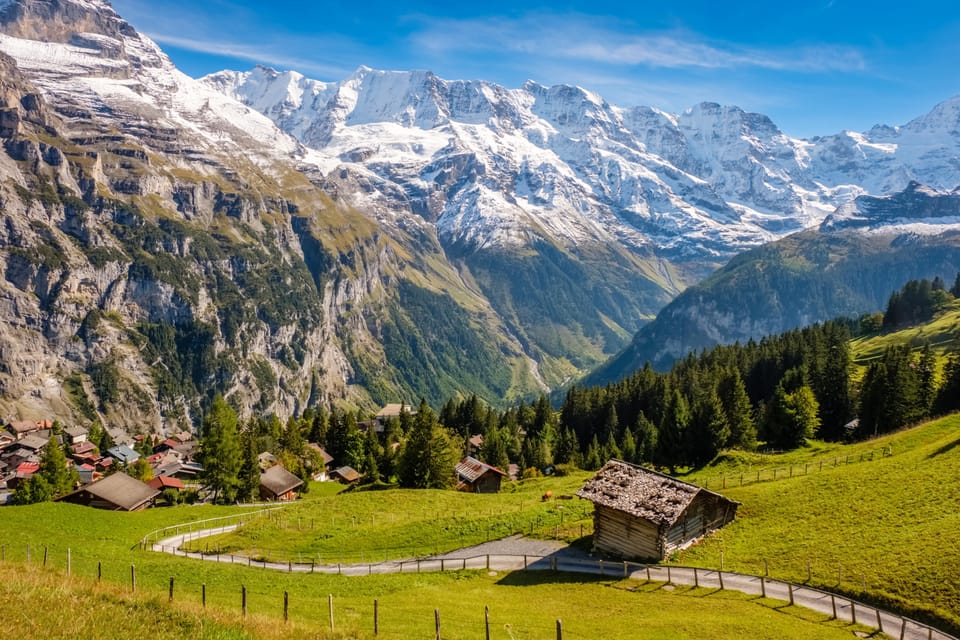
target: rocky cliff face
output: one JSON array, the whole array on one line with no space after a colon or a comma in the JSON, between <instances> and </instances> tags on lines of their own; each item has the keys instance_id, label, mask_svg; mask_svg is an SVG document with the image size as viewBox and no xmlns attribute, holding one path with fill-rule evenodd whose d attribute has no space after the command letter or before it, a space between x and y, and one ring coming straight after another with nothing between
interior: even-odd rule
<instances>
[{"instance_id":1,"label":"rocky cliff face","mask_svg":"<svg viewBox=\"0 0 960 640\"><path fill-rule=\"evenodd\" d=\"M244 413L294 414L309 404L345 400L358 405L423 394L435 400L452 393L458 371L443 360L453 339L471 347L472 388L493 395L538 388L536 370L481 296L466 288L456 271L430 258L440 253L436 235L415 230L401 243L382 231L374 220L332 199L300 170L303 148L263 116L181 75L158 49L98 0L63 0L59 2L13 2L0 7L0 71L0 204L4 212L0 241L0 418L98 419L142 432L189 427L214 393L223 393ZM417 359L433 364L417 378L403 371L414 359L399 348L416 337ZM440 325L427 337L421 329L432 312L443 323L455 316L464 323L454 331Z\"/></svg>"}]
</instances>

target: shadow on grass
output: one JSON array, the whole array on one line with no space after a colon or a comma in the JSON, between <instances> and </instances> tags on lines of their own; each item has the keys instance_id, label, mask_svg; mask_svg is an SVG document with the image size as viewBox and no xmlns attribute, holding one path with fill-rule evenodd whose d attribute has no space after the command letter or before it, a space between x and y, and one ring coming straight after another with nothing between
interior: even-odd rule
<instances>
[{"instance_id":1,"label":"shadow on grass","mask_svg":"<svg viewBox=\"0 0 960 640\"><path fill-rule=\"evenodd\" d=\"M517 570L506 573L496 584L507 586L539 586L549 584L588 584L607 583L611 581L611 577L605 577L594 574L566 571L546 571L542 570L530 571Z\"/></svg>"},{"instance_id":2,"label":"shadow on grass","mask_svg":"<svg viewBox=\"0 0 960 640\"><path fill-rule=\"evenodd\" d=\"M956 440L941 447L927 456L927 460L944 454L959 446L960 446L960 438L957 438Z\"/></svg>"}]
</instances>

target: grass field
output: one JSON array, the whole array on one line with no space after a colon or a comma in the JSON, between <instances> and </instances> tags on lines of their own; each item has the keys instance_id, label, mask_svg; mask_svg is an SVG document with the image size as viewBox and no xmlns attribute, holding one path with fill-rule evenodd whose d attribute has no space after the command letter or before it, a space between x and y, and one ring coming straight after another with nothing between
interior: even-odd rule
<instances>
[{"instance_id":1,"label":"grass field","mask_svg":"<svg viewBox=\"0 0 960 640\"><path fill-rule=\"evenodd\" d=\"M886 447L892 455L834 468L828 463L822 472L740 487L731 481L724 493L742 503L737 520L713 537L673 559L680 564L716 567L723 551L725 568L756 574L763 572L765 559L773 577L808 583L807 563L810 562L811 584L836 589L925 619L947 621L954 630L960 629L960 414L859 445L805 449L767 459L768 466L787 462L803 465L805 455L811 461ZM704 469L690 478L695 481L712 475L718 470ZM720 466L735 477L726 460Z\"/></svg>"},{"instance_id":2,"label":"grass field","mask_svg":"<svg viewBox=\"0 0 960 640\"><path fill-rule=\"evenodd\" d=\"M510 640L556 637L556 620L562 620L563 637L575 640L601 636L614 639L642 637L651 639L754 638L822 638L826 640L849 638L852 630L867 631L864 627L828 620L826 616L779 602L728 592L680 587L673 591L634 581L619 582L578 576L517 573L496 575L475 572L383 577L289 576L239 567L216 567L221 581L212 586L207 573L208 606L201 609L198 584L183 579L171 604L162 589L139 587L136 593L118 583L102 583L52 570L23 572L20 564L0 563L0 599L4 604L3 637L42 637L53 640L83 637L227 640L242 639L373 638L373 598L379 601L379 638L434 637L435 611L440 611L442 637L480 639L485 635L484 606L489 606L491 638ZM248 585L248 615L240 615L239 583ZM289 623L282 623L282 591L290 592ZM328 594L334 594L335 633L329 632ZM232 594L222 593L232 579ZM170 562L169 570L187 569Z\"/></svg>"},{"instance_id":3,"label":"grass field","mask_svg":"<svg viewBox=\"0 0 960 640\"><path fill-rule=\"evenodd\" d=\"M276 513L274 517L260 519L236 532L197 541L187 547L195 550L219 549L224 552L236 552L258 559L328 562L359 562L419 556L448 551L517 533L573 540L592 531L592 505L572 497L590 474L585 472L564 477L537 479L508 484L501 494L478 495L439 490L414 490L358 491L332 495L311 491L307 498ZM553 500L542 500L547 491L553 495Z\"/></svg>"},{"instance_id":4,"label":"grass field","mask_svg":"<svg viewBox=\"0 0 960 640\"><path fill-rule=\"evenodd\" d=\"M4 619L4 633L55 638L78 638L77 628L96 629L98 638L281 638L372 637L372 600L379 600L381 638L432 637L435 608L441 613L444 638L484 638L483 606L490 606L493 638L555 638L555 621L562 618L565 638L634 638L642 627L644 638L849 638L851 626L809 611L735 593L681 587L669 592L658 585L565 574L460 572L353 577L272 572L235 565L222 565L138 550L137 541L148 532L170 524L221 516L245 510L226 507L183 507L128 514L97 511L72 505L50 504L5 508L0 523L0 602L19 613ZM481 519L523 517L528 524L557 505L539 501L546 489L558 496L580 484L582 476L530 481L484 503L464 494L428 492L417 498L395 491L360 492L334 497L317 492L285 517L288 524L301 508L301 518L344 501L343 513L354 506L374 513L397 513L397 520L381 530L379 525L361 520L349 531L354 543L379 536L386 541L401 525L401 513L406 514L406 529L423 530L423 518L436 519L435 508L459 509L458 522L468 512L490 508L494 515L477 515ZM334 595L337 635L328 633L327 597ZM290 593L289 629L280 623L284 591ZM241 588L247 588L248 616L240 622ZM443 545L459 540L459 530L441 526L447 533ZM175 579L174 605L166 603L170 577ZM136 566L136 595L131 595L131 566ZM200 610L200 593L206 588L208 608ZM104 582L95 583L100 562ZM71 577L65 576L69 548ZM123 617L114 630L109 621ZM29 570L24 571L29 543Z\"/></svg>"},{"instance_id":5,"label":"grass field","mask_svg":"<svg viewBox=\"0 0 960 640\"><path fill-rule=\"evenodd\" d=\"M849 628L804 610L767 602L735 594L682 589L669 593L653 585L549 574L464 572L361 577L277 573L140 551L136 542L149 532L168 525L239 513L250 509L205 506L150 510L132 514L101 512L63 503L4 508L0 520L0 602L19 602L22 593L41 603L54 596L70 604L42 621L19 617L14 629L55 638L76 637L51 622L75 605L83 610L116 607L116 616L143 617L145 626L159 629L153 637L252 638L292 637L275 630L284 591L290 592L290 616L301 637L327 637L327 594L334 594L337 625L351 636L372 630L372 599L381 603L381 636L410 637L433 634L433 608L440 608L446 638L483 638L483 605L490 605L498 638L553 637L555 619L563 618L566 637L635 637L638 627L649 638L806 637L849 637ZM812 584L838 590L922 618L960 627L960 416L953 417L856 445L818 444L782 455L733 454L687 477L694 482L782 465L817 466L818 472L740 487L731 482L724 493L743 503L737 520L719 534L673 559L677 563L716 568L722 550L726 569L760 574L768 560L771 576L806 583L809 560ZM223 537L220 545L255 552L337 556L341 547L367 554L443 551L516 530L552 538L563 516L562 538L577 539L589 506L578 500L541 500L548 490L556 497L572 495L589 473L509 484L499 496L481 496L438 491L359 491L334 495L334 485L315 486L309 497L241 533ZM39 580L64 580L68 547L77 595L66 598L61 584L23 583L29 543L31 570L43 568ZM818 461L882 450L891 454L819 471ZM132 564L136 566L138 592L145 601L127 602ZM241 584L247 588L249 616L238 628ZM166 592L170 577L175 577L175 614L167 611ZM210 620L196 609L203 584L207 590ZM101 561L104 585L91 585ZM155 621L157 615L171 619L169 627Z\"/></svg>"}]
</instances>

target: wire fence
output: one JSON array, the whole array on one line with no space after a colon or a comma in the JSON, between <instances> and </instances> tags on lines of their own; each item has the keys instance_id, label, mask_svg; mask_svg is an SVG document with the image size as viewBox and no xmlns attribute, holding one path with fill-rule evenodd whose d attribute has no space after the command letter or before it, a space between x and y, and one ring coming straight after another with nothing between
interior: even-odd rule
<instances>
[{"instance_id":1,"label":"wire fence","mask_svg":"<svg viewBox=\"0 0 960 640\"><path fill-rule=\"evenodd\" d=\"M849 454L822 458L816 461L792 464L779 465L771 467L753 468L706 477L702 479L703 486L709 489L719 491L732 487L745 486L758 483L774 481L828 471L837 467L873 461L892 455L892 448L888 446L853 454Z\"/></svg>"}]
</instances>

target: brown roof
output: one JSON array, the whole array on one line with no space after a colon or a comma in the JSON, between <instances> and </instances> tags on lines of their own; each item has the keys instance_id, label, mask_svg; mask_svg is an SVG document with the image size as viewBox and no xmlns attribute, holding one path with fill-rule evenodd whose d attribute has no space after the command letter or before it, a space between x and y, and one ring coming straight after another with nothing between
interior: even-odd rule
<instances>
[{"instance_id":1,"label":"brown roof","mask_svg":"<svg viewBox=\"0 0 960 640\"><path fill-rule=\"evenodd\" d=\"M280 465L276 465L271 467L261 474L261 487L266 489L272 494L276 496L280 496L301 486L303 481Z\"/></svg>"},{"instance_id":2,"label":"brown roof","mask_svg":"<svg viewBox=\"0 0 960 640\"><path fill-rule=\"evenodd\" d=\"M472 446L478 449L482 447L484 443L484 438L482 434L476 434L468 438L468 443Z\"/></svg>"},{"instance_id":3,"label":"brown roof","mask_svg":"<svg viewBox=\"0 0 960 640\"><path fill-rule=\"evenodd\" d=\"M78 491L84 491L103 501L115 505L118 510L133 511L157 496L160 492L144 483L121 472L118 472L84 487ZM78 492L65 496L60 499L66 499Z\"/></svg>"},{"instance_id":4,"label":"brown roof","mask_svg":"<svg viewBox=\"0 0 960 640\"><path fill-rule=\"evenodd\" d=\"M487 464L472 457L467 456L458 463L455 469L458 476L467 482L474 482L486 473L490 471L505 477L508 475L497 468Z\"/></svg>"},{"instance_id":5,"label":"brown roof","mask_svg":"<svg viewBox=\"0 0 960 640\"><path fill-rule=\"evenodd\" d=\"M312 449L319 453L322 458L324 464L327 465L333 461L333 457L317 444L315 443L308 443L307 446Z\"/></svg>"},{"instance_id":6,"label":"brown roof","mask_svg":"<svg viewBox=\"0 0 960 640\"><path fill-rule=\"evenodd\" d=\"M388 403L376 414L376 418L400 417L402 410L412 415L416 414L416 408L400 403Z\"/></svg>"},{"instance_id":7,"label":"brown roof","mask_svg":"<svg viewBox=\"0 0 960 640\"><path fill-rule=\"evenodd\" d=\"M171 488L179 490L183 490L184 488L183 482L179 479L167 476L156 476L148 481L147 485L155 489L162 490L167 488Z\"/></svg>"},{"instance_id":8,"label":"brown roof","mask_svg":"<svg viewBox=\"0 0 960 640\"><path fill-rule=\"evenodd\" d=\"M575 494L598 505L621 511L657 524L673 525L700 492L712 494L724 500L728 499L705 489L646 468L618 460L611 460Z\"/></svg>"},{"instance_id":9,"label":"brown roof","mask_svg":"<svg viewBox=\"0 0 960 640\"><path fill-rule=\"evenodd\" d=\"M32 421L17 421L9 423L8 428L14 433L20 435L34 431L40 430L41 426Z\"/></svg>"},{"instance_id":10,"label":"brown roof","mask_svg":"<svg viewBox=\"0 0 960 640\"><path fill-rule=\"evenodd\" d=\"M331 475L336 475L348 482L353 482L361 478L361 474L351 467L349 466L343 466L331 472Z\"/></svg>"}]
</instances>

